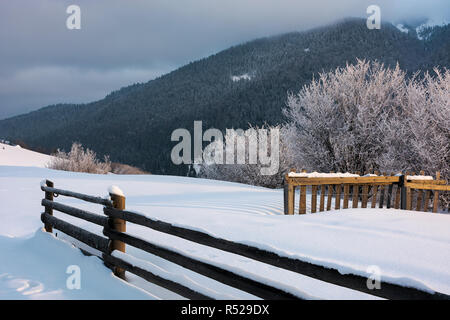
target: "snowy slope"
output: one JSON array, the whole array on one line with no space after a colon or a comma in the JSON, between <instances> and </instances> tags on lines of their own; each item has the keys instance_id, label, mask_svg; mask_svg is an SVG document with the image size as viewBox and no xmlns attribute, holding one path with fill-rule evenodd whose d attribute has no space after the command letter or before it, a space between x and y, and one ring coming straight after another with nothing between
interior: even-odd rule
<instances>
[{"instance_id":1,"label":"snowy slope","mask_svg":"<svg viewBox=\"0 0 450 320\"><path fill-rule=\"evenodd\" d=\"M50 234L38 230L34 235L28 238L12 238L0 236L1 263L0 268L0 299L122 299L156 299L156 297L115 277L102 265L97 257L86 257L80 251L69 244L59 240ZM80 290L69 290L66 285L69 274L66 273L68 266L77 265L81 271L81 285Z\"/></svg>"},{"instance_id":2,"label":"snowy slope","mask_svg":"<svg viewBox=\"0 0 450 320\"><path fill-rule=\"evenodd\" d=\"M48 162L52 159L52 156L47 155L22 148L19 146L11 146L7 144L0 143L0 166L16 166L39 167L45 167Z\"/></svg>"},{"instance_id":3,"label":"snowy slope","mask_svg":"<svg viewBox=\"0 0 450 320\"><path fill-rule=\"evenodd\" d=\"M302 216L282 216L282 191L254 187L231 183L188 178L163 176L127 176L82 174L36 168L0 167L0 203L4 204L1 213L4 223L0 224L0 247L18 246L25 241L40 243L46 247L50 238L40 230L42 225L38 216L42 210L40 203L44 193L39 189L39 182L44 178L52 179L58 187L95 195L105 196L110 185L117 185L123 190L127 200L127 208L161 220L207 232L213 235L253 245L288 256L297 257L320 264L337 267L340 271L366 275L369 267L375 265L381 269L382 277L399 283L450 294L450 215L445 215L394 210L366 209L362 210L352 209ZM272 284L306 298L333 299L369 299L374 297L362 293L328 284L284 270L186 241L138 226L127 224L127 231L140 237L200 259ZM127 247L127 252L161 274L174 275L184 283L216 298L223 299L243 299L256 297L221 284L131 247ZM64 292L64 282L42 274L38 275L25 269L20 274L16 274L14 265L24 261L33 261L33 264L48 268L48 257L41 258L31 250L19 250L10 267L0 265L0 274L41 284ZM149 298L181 298L165 290L149 284L131 275L129 281L150 293ZM84 208L101 214L101 206L82 203L77 200L60 197L58 201ZM0 280L0 298L16 295L26 298L39 298L43 296L31 294L23 297ZM100 227L56 213L56 215L100 234ZM93 263L104 271L101 261L73 254L75 263L88 264ZM108 293L92 287L86 297L109 297ZM123 290L123 298L144 293L135 288L131 287ZM68 262L56 255L51 254L55 266L66 266ZM108 286L104 281L106 275L99 272L99 286ZM120 280L112 279L111 283L119 285ZM60 297L74 297L69 294Z\"/></svg>"},{"instance_id":4,"label":"snowy slope","mask_svg":"<svg viewBox=\"0 0 450 320\"><path fill-rule=\"evenodd\" d=\"M428 19L426 22L416 27L416 31L418 39L423 40L427 40L431 34L432 28L436 27L440 27L448 25L450 22L446 19Z\"/></svg>"}]
</instances>

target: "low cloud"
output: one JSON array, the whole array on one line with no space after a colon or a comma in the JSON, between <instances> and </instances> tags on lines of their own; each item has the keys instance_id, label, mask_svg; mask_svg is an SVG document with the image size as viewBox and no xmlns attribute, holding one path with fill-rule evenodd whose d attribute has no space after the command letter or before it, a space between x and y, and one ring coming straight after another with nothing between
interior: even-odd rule
<instances>
[{"instance_id":1,"label":"low cloud","mask_svg":"<svg viewBox=\"0 0 450 320\"><path fill-rule=\"evenodd\" d=\"M91 69L89 70L70 67L47 66L49 67L34 67L18 70L16 73L0 78L0 94L2 106L0 109L0 119L7 117L12 114L23 113L35 110L36 108L52 104L63 103L83 103L97 100L105 96L113 90L139 82L145 82L158 76L163 74L166 70L126 69L101 70Z\"/></svg>"},{"instance_id":2,"label":"low cloud","mask_svg":"<svg viewBox=\"0 0 450 320\"><path fill-rule=\"evenodd\" d=\"M424 1L414 0L381 1L347 0L334 1L330 0L303 1L297 0L231 0L223 1L199 0L153 0L149 1L105 0L17 0L0 2L0 41L2 45L0 52L0 118L17 114L50 104L61 102L87 102L100 99L109 92L127 84L146 81L180 66L245 41L260 37L298 30L303 30L330 23L345 17L366 17L366 7L372 4L380 5L382 12L382 19L392 21L427 17L437 19L450 18L450 6L447 0ZM75 3L81 7L81 30L67 30L66 25L66 7Z\"/></svg>"}]
</instances>

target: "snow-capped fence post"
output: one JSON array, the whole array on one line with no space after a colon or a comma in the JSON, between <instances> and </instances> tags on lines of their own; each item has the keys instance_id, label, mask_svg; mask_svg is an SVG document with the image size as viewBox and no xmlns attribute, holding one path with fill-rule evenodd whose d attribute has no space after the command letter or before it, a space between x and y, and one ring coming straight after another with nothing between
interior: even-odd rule
<instances>
[{"instance_id":1,"label":"snow-capped fence post","mask_svg":"<svg viewBox=\"0 0 450 320\"><path fill-rule=\"evenodd\" d=\"M120 210L125 210L125 201L126 199L121 190L115 187L109 187L109 193L113 204L113 208ZM126 221L121 219L116 218L108 217L108 226L113 230L119 232L126 232ZM123 252L127 251L126 250L125 243L119 240L114 240L110 239L109 246L108 250L110 253L116 250ZM125 278L125 270L118 267L114 267L113 271L115 275L121 278Z\"/></svg>"},{"instance_id":2,"label":"snow-capped fence post","mask_svg":"<svg viewBox=\"0 0 450 320\"><path fill-rule=\"evenodd\" d=\"M54 196L53 192L51 192L45 191L45 199L49 201L53 201L54 197ZM46 232L52 233L53 229L53 228L50 224L46 223L44 226ZM45 208L45 213L52 216L53 214L53 210L51 207L47 206ZM54 183L52 181L48 180L45 181L46 186L52 188L54 187Z\"/></svg>"}]
</instances>

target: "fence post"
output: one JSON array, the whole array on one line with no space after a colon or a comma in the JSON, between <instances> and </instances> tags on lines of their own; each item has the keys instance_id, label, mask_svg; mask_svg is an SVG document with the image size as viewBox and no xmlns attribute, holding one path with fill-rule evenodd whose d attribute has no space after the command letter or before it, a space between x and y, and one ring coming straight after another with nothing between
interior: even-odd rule
<instances>
[{"instance_id":1,"label":"fence post","mask_svg":"<svg viewBox=\"0 0 450 320\"><path fill-rule=\"evenodd\" d=\"M126 221L121 219L113 218L108 218L108 224L111 229L120 232L126 232ZM113 208L120 210L125 210L125 197L122 195L110 193L111 199L113 203ZM116 250L123 252L126 252L125 243L118 240L110 240L109 246L108 250L110 254L112 251ZM123 279L125 278L125 270L117 267L113 267L113 271L115 275Z\"/></svg>"},{"instance_id":2,"label":"fence post","mask_svg":"<svg viewBox=\"0 0 450 320\"><path fill-rule=\"evenodd\" d=\"M51 201L55 200L54 199L54 195L53 192L50 192L46 191L45 194L45 199ZM53 229L52 225L46 224L44 226L46 232L52 233ZM53 209L47 206L45 208L45 213L51 215L53 215ZM46 180L46 186L49 187L53 188L54 187L54 183L52 181L48 180Z\"/></svg>"},{"instance_id":3,"label":"fence post","mask_svg":"<svg viewBox=\"0 0 450 320\"><path fill-rule=\"evenodd\" d=\"M403 173L399 178L398 188L399 187L401 191L400 204L401 202L400 207L402 210L406 210L406 189L404 185L405 183L406 176Z\"/></svg>"}]
</instances>

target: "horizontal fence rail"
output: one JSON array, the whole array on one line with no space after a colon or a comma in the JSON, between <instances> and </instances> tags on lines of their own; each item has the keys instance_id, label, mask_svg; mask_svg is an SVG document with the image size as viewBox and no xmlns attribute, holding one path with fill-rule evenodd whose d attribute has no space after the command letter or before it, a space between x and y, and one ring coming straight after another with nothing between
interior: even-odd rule
<instances>
[{"instance_id":1,"label":"horizontal fence rail","mask_svg":"<svg viewBox=\"0 0 450 320\"><path fill-rule=\"evenodd\" d=\"M374 174L362 176L350 176L346 177L338 176L332 173L327 177L309 174L305 171L298 175L293 168L290 173L285 175L284 202L284 213L288 215L294 214L295 208L295 198L296 188L300 190L299 214L306 214L307 208L307 189L310 189L311 198L310 213L335 209L347 209L351 200L351 208L377 208L390 208L423 211L428 211L430 201L433 201L432 212L437 213L439 202L439 191L450 191L450 187L445 180L440 180L440 173L436 172L436 179L431 180L425 177L422 170L419 176L411 175L407 172L405 175L401 174L381 175L377 172ZM415 190L419 192L415 198Z\"/></svg>"},{"instance_id":2,"label":"horizontal fence rail","mask_svg":"<svg viewBox=\"0 0 450 320\"><path fill-rule=\"evenodd\" d=\"M146 280L152 283L167 289L184 297L189 299L198 300L211 300L212 298L208 296L198 292L178 283L161 277L150 272L149 271L129 263L119 258L110 255L104 254L103 258L106 263L112 265L117 266Z\"/></svg>"},{"instance_id":3,"label":"horizontal fence rail","mask_svg":"<svg viewBox=\"0 0 450 320\"><path fill-rule=\"evenodd\" d=\"M46 231L51 232L55 228L93 248L102 252L102 258L106 266L110 267L116 276L125 279L125 271L132 273L146 280L169 290L189 299L212 299L209 296L169 279L163 277L114 255L113 251L120 251L125 253L126 245L129 245L172 262L207 277L264 299L298 299L299 297L269 284L258 281L206 262L185 255L181 253L137 237L126 232L126 222L132 223L203 245L241 256L333 284L385 298L392 299L450 299L450 296L440 293L432 293L387 282L382 283L381 289L373 290L367 289L367 277L350 274L343 275L338 270L314 264L297 259L280 256L276 253L224 239L214 237L206 233L178 226L162 221L156 220L135 212L125 210L125 199L122 195L110 194L111 200L54 188L53 182L46 180L46 186L40 186L45 193L45 198L41 203L45 208L45 212L41 214L41 219L45 226ZM102 205L105 216L100 215L59 203L54 202L54 196L62 195ZM53 216L53 209L58 211L103 227L103 236L95 234ZM389 190L396 177L384 177L376 182L371 176L370 183L361 187L362 198L367 200L373 191L370 187L384 187ZM344 185L343 196L349 198L351 185ZM324 185L315 185L321 189L320 198L325 199ZM443 184L434 182L434 186ZM325 207L322 200L320 207ZM332 205L328 200L327 207ZM307 186L299 183L299 187ZM352 185L356 181L351 179ZM400 194L400 188L396 192ZM354 190L359 191L359 187ZM330 184L334 186L339 184Z\"/></svg>"},{"instance_id":4,"label":"horizontal fence rail","mask_svg":"<svg viewBox=\"0 0 450 320\"><path fill-rule=\"evenodd\" d=\"M84 201L103 205L106 206L111 206L113 205L111 200L105 199L100 197L96 197L79 193L60 189L52 188L54 187L41 186L41 190L46 192L53 193L53 194L76 198Z\"/></svg>"},{"instance_id":5,"label":"horizontal fence rail","mask_svg":"<svg viewBox=\"0 0 450 320\"><path fill-rule=\"evenodd\" d=\"M102 252L106 252L108 248L109 239L105 238L97 235L93 233L71 224L46 213L42 213L41 218L42 222L53 227L74 238L84 243L89 246Z\"/></svg>"},{"instance_id":6,"label":"horizontal fence rail","mask_svg":"<svg viewBox=\"0 0 450 320\"><path fill-rule=\"evenodd\" d=\"M189 257L171 250L138 238L128 234L106 229L103 234L111 239L118 240L149 253L157 256L200 274L230 286L257 296L264 299L299 299L294 295L271 286L267 285L213 265Z\"/></svg>"},{"instance_id":7,"label":"horizontal fence rail","mask_svg":"<svg viewBox=\"0 0 450 320\"><path fill-rule=\"evenodd\" d=\"M91 222L100 226L105 226L107 223L107 217L96 214L83 210L55 202L49 200L43 199L41 203L42 206L50 208L67 214L72 216Z\"/></svg>"},{"instance_id":8,"label":"horizontal fence rail","mask_svg":"<svg viewBox=\"0 0 450 320\"><path fill-rule=\"evenodd\" d=\"M186 228L175 226L171 224L153 219L134 212L116 210L112 208L104 208L104 214L143 226L197 243L242 256L277 267L291 271L330 283L389 299L430 299L446 297L446 295L438 294L432 294L423 291L383 282L380 290L371 290L367 288L367 277L355 275L343 275L338 270L325 267L296 259L289 258L281 256L273 252L219 238L214 237L206 233Z\"/></svg>"}]
</instances>

